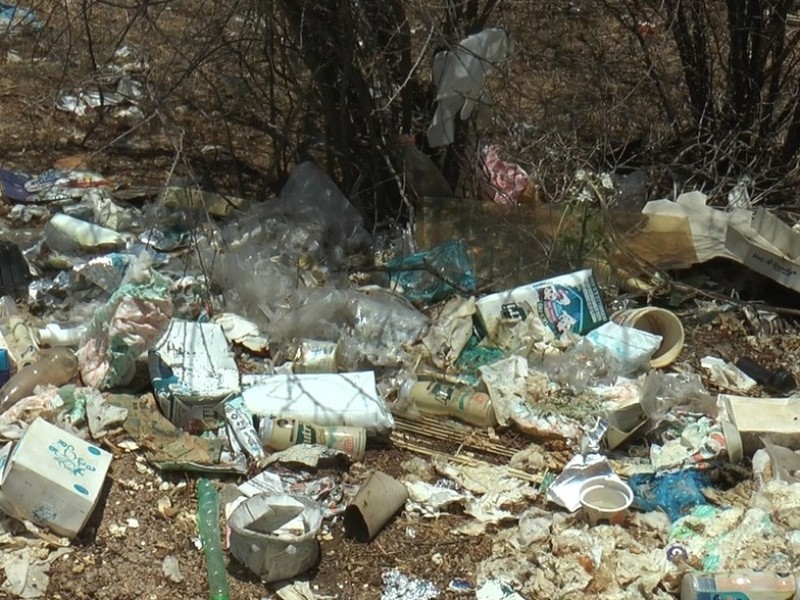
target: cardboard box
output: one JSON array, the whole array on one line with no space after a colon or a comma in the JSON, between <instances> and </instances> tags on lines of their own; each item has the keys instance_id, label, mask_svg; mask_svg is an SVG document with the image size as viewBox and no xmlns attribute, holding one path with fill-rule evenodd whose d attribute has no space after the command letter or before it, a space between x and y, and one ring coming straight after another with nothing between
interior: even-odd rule
<instances>
[{"instance_id":1,"label":"cardboard box","mask_svg":"<svg viewBox=\"0 0 800 600\"><path fill-rule=\"evenodd\" d=\"M602 399L600 411L603 417L608 423L608 429L605 437L607 449L612 450L637 433L646 424L647 420L642 408L639 388L632 380L628 384L621 384L595 389L598 396Z\"/></svg>"},{"instance_id":2,"label":"cardboard box","mask_svg":"<svg viewBox=\"0 0 800 600\"><path fill-rule=\"evenodd\" d=\"M488 295L475 302L478 314L487 333L491 335L501 320L513 320L524 321L532 314L536 314L557 335L569 330L582 335L608 321L608 316L597 284L591 268L529 284L507 291Z\"/></svg>"},{"instance_id":3,"label":"cardboard box","mask_svg":"<svg viewBox=\"0 0 800 600\"><path fill-rule=\"evenodd\" d=\"M72 538L80 532L91 515L97 503L112 457L109 453L49 423L38 417L30 426L19 442L6 444L0 451L0 507L10 516L31 521L45 527L57 534Z\"/></svg>"},{"instance_id":4,"label":"cardboard box","mask_svg":"<svg viewBox=\"0 0 800 600\"><path fill-rule=\"evenodd\" d=\"M222 327L215 323L202 323L173 319L166 333L156 345L150 355L150 374L160 409L173 424L186 429L197 429L201 423L206 428L216 428L224 423L223 405L226 400L240 392L239 372Z\"/></svg>"},{"instance_id":5,"label":"cardboard box","mask_svg":"<svg viewBox=\"0 0 800 600\"><path fill-rule=\"evenodd\" d=\"M726 247L737 259L753 270L791 289L800 292L800 235L789 226L762 208L755 212L750 226L732 224L727 228Z\"/></svg>"},{"instance_id":6,"label":"cardboard box","mask_svg":"<svg viewBox=\"0 0 800 600\"><path fill-rule=\"evenodd\" d=\"M800 450L800 396L792 396L785 398L757 398L720 394L717 399L720 420L730 422L738 429L745 455L752 456L762 445L762 438L774 444L796 450Z\"/></svg>"}]
</instances>

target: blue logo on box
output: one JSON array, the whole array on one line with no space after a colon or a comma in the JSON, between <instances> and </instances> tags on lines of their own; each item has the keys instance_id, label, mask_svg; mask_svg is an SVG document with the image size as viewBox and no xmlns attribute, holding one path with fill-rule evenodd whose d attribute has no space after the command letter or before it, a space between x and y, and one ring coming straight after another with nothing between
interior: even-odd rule
<instances>
[{"instance_id":1,"label":"blue logo on box","mask_svg":"<svg viewBox=\"0 0 800 600\"><path fill-rule=\"evenodd\" d=\"M39 505L41 506L36 506L33 510L32 515L37 522L41 524L50 522L56 520L57 514L50 507Z\"/></svg>"},{"instance_id":2,"label":"blue logo on box","mask_svg":"<svg viewBox=\"0 0 800 600\"><path fill-rule=\"evenodd\" d=\"M83 476L86 471L92 472L96 471L96 467L87 462L84 458L77 456L74 446L62 440L57 440L54 445L49 446L49 450L58 465L69 471L76 476ZM99 456L99 450L94 449Z\"/></svg>"}]
</instances>

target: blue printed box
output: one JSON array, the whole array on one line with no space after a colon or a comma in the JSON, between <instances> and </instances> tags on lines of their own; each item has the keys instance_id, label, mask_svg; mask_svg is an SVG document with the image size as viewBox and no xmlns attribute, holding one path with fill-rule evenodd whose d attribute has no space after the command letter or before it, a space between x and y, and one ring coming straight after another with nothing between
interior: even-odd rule
<instances>
[{"instance_id":1,"label":"blue printed box","mask_svg":"<svg viewBox=\"0 0 800 600\"><path fill-rule=\"evenodd\" d=\"M19 442L6 444L0 451L0 508L7 514L15 518L28 520L38 525L46 527L57 534L71 538L79 533L91 515L97 503L112 457L109 453L49 423L39 417L29 427Z\"/></svg>"},{"instance_id":2,"label":"blue printed box","mask_svg":"<svg viewBox=\"0 0 800 600\"><path fill-rule=\"evenodd\" d=\"M582 335L609 320L598 286L591 270L586 269L529 284L510 290L485 296L476 302L476 307L487 334L492 335L501 320L512 321L525 321L529 315L535 314L558 336L569 330Z\"/></svg>"}]
</instances>

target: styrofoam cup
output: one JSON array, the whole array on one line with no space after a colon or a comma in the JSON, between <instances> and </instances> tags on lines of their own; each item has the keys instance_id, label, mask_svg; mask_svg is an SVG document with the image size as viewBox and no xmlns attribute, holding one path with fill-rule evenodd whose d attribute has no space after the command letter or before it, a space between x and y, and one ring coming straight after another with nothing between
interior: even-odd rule
<instances>
[{"instance_id":1,"label":"styrofoam cup","mask_svg":"<svg viewBox=\"0 0 800 600\"><path fill-rule=\"evenodd\" d=\"M584 512L592 525L603 524L622 524L633 501L633 492L627 484L617 479L602 476L588 479L580 491L580 501Z\"/></svg>"}]
</instances>

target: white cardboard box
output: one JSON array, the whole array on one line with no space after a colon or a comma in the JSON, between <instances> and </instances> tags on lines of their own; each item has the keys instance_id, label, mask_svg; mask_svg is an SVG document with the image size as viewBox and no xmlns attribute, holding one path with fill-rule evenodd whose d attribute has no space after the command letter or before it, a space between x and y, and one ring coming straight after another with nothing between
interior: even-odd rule
<instances>
[{"instance_id":1,"label":"white cardboard box","mask_svg":"<svg viewBox=\"0 0 800 600\"><path fill-rule=\"evenodd\" d=\"M492 335L502 320L525 321L530 315L537 315L557 336L568 330L583 335L608 320L608 315L604 306L600 291L591 269L584 269L482 297L476 303L477 312L487 334Z\"/></svg>"},{"instance_id":2,"label":"white cardboard box","mask_svg":"<svg viewBox=\"0 0 800 600\"><path fill-rule=\"evenodd\" d=\"M729 421L739 430L745 455L750 456L763 445L762 438L774 444L800 451L800 396L792 396L784 398L758 398L721 394L717 398L720 419Z\"/></svg>"},{"instance_id":3,"label":"white cardboard box","mask_svg":"<svg viewBox=\"0 0 800 600\"><path fill-rule=\"evenodd\" d=\"M19 442L6 444L0 451L0 507L12 517L26 519L48 528L57 534L72 538L79 533L91 515L97 503L112 457L109 453L49 423L38 417L30 426Z\"/></svg>"},{"instance_id":4,"label":"white cardboard box","mask_svg":"<svg viewBox=\"0 0 800 600\"><path fill-rule=\"evenodd\" d=\"M789 288L800 292L800 235L788 225L762 208L754 213L750 226L730 225L727 230L725 247L745 265L757 272L764 275Z\"/></svg>"},{"instance_id":5,"label":"white cardboard box","mask_svg":"<svg viewBox=\"0 0 800 600\"><path fill-rule=\"evenodd\" d=\"M172 371L173 378L154 380L159 407L172 423L183 428L188 428L193 421L207 422L217 420L224 421L223 405L225 400L240 392L239 372L222 327L216 323L202 323L173 319L166 333L154 348L162 360Z\"/></svg>"}]
</instances>

